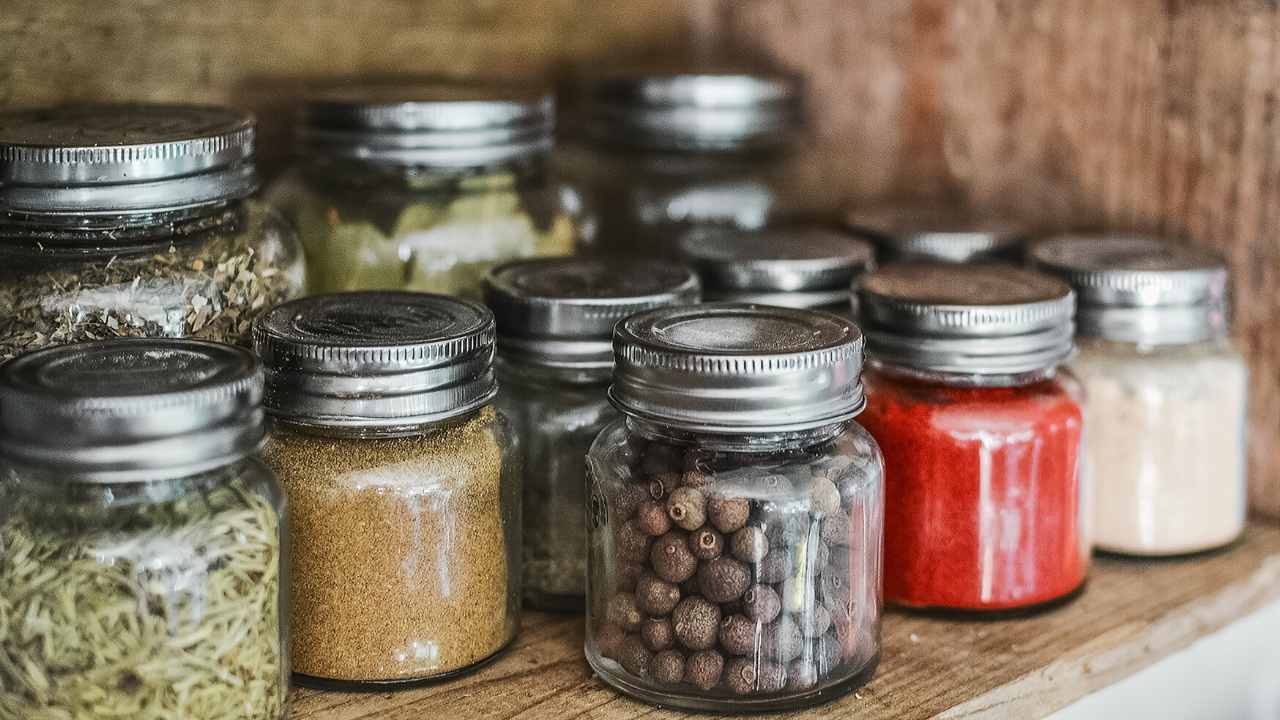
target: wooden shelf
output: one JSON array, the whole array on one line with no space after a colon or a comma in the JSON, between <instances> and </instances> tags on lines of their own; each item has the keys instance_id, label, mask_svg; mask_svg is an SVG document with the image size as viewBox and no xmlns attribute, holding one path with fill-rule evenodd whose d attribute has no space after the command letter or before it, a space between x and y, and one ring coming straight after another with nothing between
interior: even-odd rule
<instances>
[{"instance_id":1,"label":"wooden shelf","mask_svg":"<svg viewBox=\"0 0 1280 720\"><path fill-rule=\"evenodd\" d=\"M1280 599L1280 526L1255 522L1242 542L1226 552L1179 561L1098 559L1085 593L1066 606L1031 618L997 621L948 621L890 611L885 617L883 660L873 681L855 694L803 714L805 718L884 718L971 717L999 707L1001 717L1039 717L1139 670L1260 607ZM539 720L661 718L687 717L681 713L657 710L619 695L593 677L582 657L583 625L581 617L528 613L515 647L495 664L458 681L393 693L349 694L297 689L291 695L293 720L339 720L443 718Z\"/></svg>"}]
</instances>

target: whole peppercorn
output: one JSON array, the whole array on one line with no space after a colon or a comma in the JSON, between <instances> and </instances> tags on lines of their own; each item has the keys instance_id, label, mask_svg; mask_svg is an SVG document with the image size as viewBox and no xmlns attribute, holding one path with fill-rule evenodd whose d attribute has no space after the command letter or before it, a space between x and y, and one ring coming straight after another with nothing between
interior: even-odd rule
<instances>
[{"instance_id":1,"label":"whole peppercorn","mask_svg":"<svg viewBox=\"0 0 1280 720\"><path fill-rule=\"evenodd\" d=\"M837 512L827 515L821 522L821 540L831 546L848 546L852 544L853 528L849 516L841 512Z\"/></svg>"},{"instance_id":2,"label":"whole peppercorn","mask_svg":"<svg viewBox=\"0 0 1280 720\"><path fill-rule=\"evenodd\" d=\"M703 525L706 519L706 503L705 498L700 490L688 487L680 487L671 492L667 501L667 512L672 521L680 527L688 531L695 530Z\"/></svg>"},{"instance_id":3,"label":"whole peppercorn","mask_svg":"<svg viewBox=\"0 0 1280 720\"><path fill-rule=\"evenodd\" d=\"M797 623L804 636L808 638L816 638L821 636L832 626L832 615L826 607L820 604L814 604L805 612L796 614Z\"/></svg>"},{"instance_id":4,"label":"whole peppercorn","mask_svg":"<svg viewBox=\"0 0 1280 720\"><path fill-rule=\"evenodd\" d=\"M760 561L769 553L769 542L763 531L754 526L748 526L740 529L732 535L731 540L732 554L739 560L749 563L756 563Z\"/></svg>"},{"instance_id":5,"label":"whole peppercorn","mask_svg":"<svg viewBox=\"0 0 1280 720\"><path fill-rule=\"evenodd\" d=\"M805 646L804 637L799 627L789 616L783 615L775 622L763 628L760 643L762 657L782 663L789 662L802 654Z\"/></svg>"},{"instance_id":6,"label":"whole peppercorn","mask_svg":"<svg viewBox=\"0 0 1280 720\"><path fill-rule=\"evenodd\" d=\"M616 589L623 592L634 592L639 578L644 572L643 566L639 563L635 562L621 562L617 564L617 575L615 585Z\"/></svg>"},{"instance_id":7,"label":"whole peppercorn","mask_svg":"<svg viewBox=\"0 0 1280 720\"><path fill-rule=\"evenodd\" d=\"M723 603L734 601L741 597L750 584L750 573L747 565L731 558L721 557L701 564L698 573L699 588L703 596L712 602Z\"/></svg>"},{"instance_id":8,"label":"whole peppercorn","mask_svg":"<svg viewBox=\"0 0 1280 720\"><path fill-rule=\"evenodd\" d=\"M646 573L637 581L635 597L637 605L641 611L652 617L662 617L668 615L679 602L681 595L679 588L674 584L663 580L650 574Z\"/></svg>"},{"instance_id":9,"label":"whole peppercorn","mask_svg":"<svg viewBox=\"0 0 1280 720\"><path fill-rule=\"evenodd\" d=\"M698 560L712 560L720 556L724 547L724 539L722 535L709 527L701 527L689 536L689 549Z\"/></svg>"},{"instance_id":10,"label":"whole peppercorn","mask_svg":"<svg viewBox=\"0 0 1280 720\"><path fill-rule=\"evenodd\" d=\"M634 635L628 635L622 645L618 661L624 669L633 675L642 678L650 678L653 654L643 643L639 637Z\"/></svg>"},{"instance_id":11,"label":"whole peppercorn","mask_svg":"<svg viewBox=\"0 0 1280 720\"><path fill-rule=\"evenodd\" d=\"M672 620L675 636L684 647L690 650L704 650L712 648L717 641L721 612L719 607L700 597L691 597L681 601L672 613Z\"/></svg>"},{"instance_id":12,"label":"whole peppercorn","mask_svg":"<svg viewBox=\"0 0 1280 720\"><path fill-rule=\"evenodd\" d=\"M600 626L595 636L596 647L602 656L617 661L620 656L621 648L626 636L625 631L619 626L609 623L605 623Z\"/></svg>"},{"instance_id":13,"label":"whole peppercorn","mask_svg":"<svg viewBox=\"0 0 1280 720\"><path fill-rule=\"evenodd\" d=\"M714 495L707 501L707 513L713 526L721 533L728 534L735 532L746 524L750 514L750 502L745 498Z\"/></svg>"},{"instance_id":14,"label":"whole peppercorn","mask_svg":"<svg viewBox=\"0 0 1280 720\"><path fill-rule=\"evenodd\" d=\"M757 584L748 588L744 594L742 603L744 614L753 621L764 623L770 623L774 621L781 611L781 600L777 592L767 585Z\"/></svg>"},{"instance_id":15,"label":"whole peppercorn","mask_svg":"<svg viewBox=\"0 0 1280 720\"><path fill-rule=\"evenodd\" d=\"M671 648L674 643L674 632L671 622L666 619L649 618L641 626L641 637L647 648L655 652L660 652Z\"/></svg>"},{"instance_id":16,"label":"whole peppercorn","mask_svg":"<svg viewBox=\"0 0 1280 720\"><path fill-rule=\"evenodd\" d=\"M652 673L654 680L662 684L673 685L680 683L683 679L685 674L685 658L681 652L674 650L666 650L658 653L654 658L652 665Z\"/></svg>"},{"instance_id":17,"label":"whole peppercorn","mask_svg":"<svg viewBox=\"0 0 1280 720\"><path fill-rule=\"evenodd\" d=\"M619 559L626 562L642 562L649 553L652 538L640 528L635 519L630 519L615 528L616 551Z\"/></svg>"},{"instance_id":18,"label":"whole peppercorn","mask_svg":"<svg viewBox=\"0 0 1280 720\"><path fill-rule=\"evenodd\" d=\"M649 536L657 537L667 533L671 528L671 521L667 514L666 505L652 499L642 502L636 511L636 522L639 528Z\"/></svg>"},{"instance_id":19,"label":"whole peppercorn","mask_svg":"<svg viewBox=\"0 0 1280 720\"><path fill-rule=\"evenodd\" d=\"M786 675L786 689L792 691L803 691L811 689L816 686L819 678L818 668L815 660L801 657L788 664Z\"/></svg>"},{"instance_id":20,"label":"whole peppercorn","mask_svg":"<svg viewBox=\"0 0 1280 720\"><path fill-rule=\"evenodd\" d=\"M662 579L672 583L681 583L693 576L697 570L698 562L687 546L687 536L684 532L673 530L655 541L650 554L650 564L655 574Z\"/></svg>"},{"instance_id":21,"label":"whole peppercorn","mask_svg":"<svg viewBox=\"0 0 1280 720\"><path fill-rule=\"evenodd\" d=\"M709 691L718 685L721 679L724 667L724 659L721 654L713 650L704 650L692 654L688 659L685 666L685 681L704 691Z\"/></svg>"},{"instance_id":22,"label":"whole peppercorn","mask_svg":"<svg viewBox=\"0 0 1280 720\"><path fill-rule=\"evenodd\" d=\"M841 507L841 497L839 491L834 482L824 476L813 479L810 489L810 499L813 512L827 515L838 511Z\"/></svg>"},{"instance_id":23,"label":"whole peppercorn","mask_svg":"<svg viewBox=\"0 0 1280 720\"><path fill-rule=\"evenodd\" d=\"M626 483L619 490L613 504L616 518L621 522L632 517L641 503L649 498L647 488L643 485L631 483Z\"/></svg>"},{"instance_id":24,"label":"whole peppercorn","mask_svg":"<svg viewBox=\"0 0 1280 720\"><path fill-rule=\"evenodd\" d=\"M727 654L738 656L744 656L754 654L757 644L757 624L743 615L735 614L724 618L721 623L718 635L720 646Z\"/></svg>"},{"instance_id":25,"label":"whole peppercorn","mask_svg":"<svg viewBox=\"0 0 1280 720\"><path fill-rule=\"evenodd\" d=\"M635 595L628 593L616 593L607 603L605 616L607 622L619 626L625 630L630 631L638 630L643 619L641 612L637 604Z\"/></svg>"},{"instance_id":26,"label":"whole peppercorn","mask_svg":"<svg viewBox=\"0 0 1280 720\"><path fill-rule=\"evenodd\" d=\"M763 560L756 564L756 577L759 582L772 584L783 582L792 573L793 564L790 556L786 551L771 551Z\"/></svg>"}]
</instances>

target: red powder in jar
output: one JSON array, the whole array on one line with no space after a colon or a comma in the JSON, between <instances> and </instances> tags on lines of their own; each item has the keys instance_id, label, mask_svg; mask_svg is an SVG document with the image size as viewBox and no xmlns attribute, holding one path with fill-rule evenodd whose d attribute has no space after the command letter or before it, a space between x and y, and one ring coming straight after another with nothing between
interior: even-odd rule
<instances>
[{"instance_id":1,"label":"red powder in jar","mask_svg":"<svg viewBox=\"0 0 1280 720\"><path fill-rule=\"evenodd\" d=\"M859 420L879 443L885 458L885 507L884 588L886 601L914 607L990 610L1028 607L1067 595L1083 583L1089 560L1089 541L1082 526L1084 515L1080 473L1082 410L1062 382L1054 378L1016 387L981 388L939 385L871 370L866 376L869 406Z\"/></svg>"}]
</instances>

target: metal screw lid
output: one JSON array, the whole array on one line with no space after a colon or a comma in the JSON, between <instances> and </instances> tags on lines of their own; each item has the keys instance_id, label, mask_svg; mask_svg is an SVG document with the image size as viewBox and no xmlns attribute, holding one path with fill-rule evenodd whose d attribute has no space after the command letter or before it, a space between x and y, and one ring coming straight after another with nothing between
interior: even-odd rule
<instances>
[{"instance_id":1,"label":"metal screw lid","mask_svg":"<svg viewBox=\"0 0 1280 720\"><path fill-rule=\"evenodd\" d=\"M264 364L266 376L265 408L270 415L302 425L343 428L406 429L464 415L488 403L498 391L492 368L495 332L493 315L481 305L447 296L411 292L372 291L313 296L282 303L254 321L253 343Z\"/></svg>"},{"instance_id":2,"label":"metal screw lid","mask_svg":"<svg viewBox=\"0 0 1280 720\"><path fill-rule=\"evenodd\" d=\"M868 354L877 362L924 371L980 375L1020 374L1050 368L1065 360L1072 352L1074 294L1068 285L1054 278L1008 265L892 264L864 277L856 288L861 324L867 336Z\"/></svg>"},{"instance_id":3,"label":"metal screw lid","mask_svg":"<svg viewBox=\"0 0 1280 720\"><path fill-rule=\"evenodd\" d=\"M1145 236L1095 236L1069 235L1047 239L1034 245L1028 255L1035 267L1070 283L1078 294L1077 331L1080 335L1132 342L1158 344L1194 342L1223 335L1227 332L1228 271L1223 257L1210 250Z\"/></svg>"},{"instance_id":4,"label":"metal screw lid","mask_svg":"<svg viewBox=\"0 0 1280 720\"><path fill-rule=\"evenodd\" d=\"M679 244L681 254L699 273L707 290L708 299L809 308L848 304L849 287L856 276L871 269L874 263L874 250L869 244L857 238L819 226L803 225L784 226L750 230L718 228L693 230L682 238Z\"/></svg>"},{"instance_id":5,"label":"metal screw lid","mask_svg":"<svg viewBox=\"0 0 1280 720\"><path fill-rule=\"evenodd\" d=\"M612 335L616 322L638 312L668 305L683 305L697 302L701 294L698 278L686 267L657 261L592 258L547 258L511 262L491 269L484 282L485 301L496 313L499 353L506 360L552 368L607 372L613 368Z\"/></svg>"},{"instance_id":6,"label":"metal screw lid","mask_svg":"<svg viewBox=\"0 0 1280 720\"><path fill-rule=\"evenodd\" d=\"M867 238L876 245L881 261L927 261L960 263L999 259L1017 259L1028 237L1028 228L1010 219L977 214L970 210L952 205L887 205L855 210L846 215L846 225L850 230Z\"/></svg>"},{"instance_id":7,"label":"metal screw lid","mask_svg":"<svg viewBox=\"0 0 1280 720\"><path fill-rule=\"evenodd\" d=\"M799 78L784 75L724 71L718 72L661 74L620 74L598 78L587 91L586 132L604 142L665 150L732 150L771 147L786 143L803 124L802 87Z\"/></svg>"},{"instance_id":8,"label":"metal screw lid","mask_svg":"<svg viewBox=\"0 0 1280 720\"><path fill-rule=\"evenodd\" d=\"M620 322L614 331L615 371L609 398L621 410L629 415L685 430L718 433L784 432L810 429L850 419L863 409L865 401L861 379L864 340L856 325L844 318L824 312L747 304L708 304L658 309L634 315Z\"/></svg>"},{"instance_id":9,"label":"metal screw lid","mask_svg":"<svg viewBox=\"0 0 1280 720\"><path fill-rule=\"evenodd\" d=\"M263 439L262 374L257 360L248 350L212 342L182 339L116 339L51 347L19 356L0 367L0 454L9 460L65 473L69 482L130 482L195 474L223 466L255 452Z\"/></svg>"},{"instance_id":10,"label":"metal screw lid","mask_svg":"<svg viewBox=\"0 0 1280 720\"><path fill-rule=\"evenodd\" d=\"M554 95L545 90L493 85L436 84L350 86L320 94L308 101L302 113L301 140L306 150L326 155L353 158L388 164L452 167L478 167L548 152L552 148L555 113Z\"/></svg>"},{"instance_id":11,"label":"metal screw lid","mask_svg":"<svg viewBox=\"0 0 1280 720\"><path fill-rule=\"evenodd\" d=\"M247 197L258 187L253 161L255 124L252 115L232 108L191 105L82 105L0 112L0 211L40 214L127 214L160 212Z\"/></svg>"}]
</instances>

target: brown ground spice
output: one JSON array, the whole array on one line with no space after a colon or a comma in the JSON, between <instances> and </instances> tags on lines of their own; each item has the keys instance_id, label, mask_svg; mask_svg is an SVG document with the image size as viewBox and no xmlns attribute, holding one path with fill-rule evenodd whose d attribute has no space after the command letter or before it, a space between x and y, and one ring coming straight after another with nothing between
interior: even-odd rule
<instances>
[{"instance_id":1,"label":"brown ground spice","mask_svg":"<svg viewBox=\"0 0 1280 720\"><path fill-rule=\"evenodd\" d=\"M348 439L321 437L276 426L262 456L280 477L289 503L292 666L296 673L327 679L362 681L421 679L462 669L493 655L515 636L517 604L509 591L508 537L513 529L515 507L502 498L503 457L494 410L487 408L457 424L421 437L382 439Z\"/></svg>"}]
</instances>

